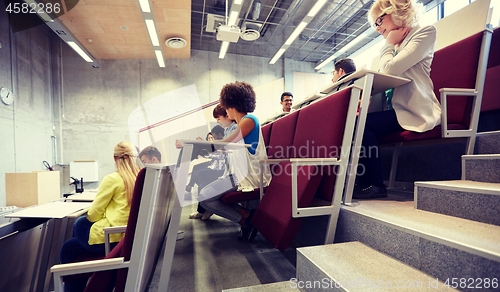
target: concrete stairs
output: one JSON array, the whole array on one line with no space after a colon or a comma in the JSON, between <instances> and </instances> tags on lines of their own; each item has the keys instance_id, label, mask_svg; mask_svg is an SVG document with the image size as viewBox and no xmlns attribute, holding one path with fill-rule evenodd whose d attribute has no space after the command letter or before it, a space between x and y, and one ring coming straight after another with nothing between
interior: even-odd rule
<instances>
[{"instance_id":1,"label":"concrete stairs","mask_svg":"<svg viewBox=\"0 0 500 292\"><path fill-rule=\"evenodd\" d=\"M434 182L415 182L415 208L422 210L433 212L500 226L500 154L491 154L487 155L466 155L462 156L463 175L464 180Z\"/></svg>"},{"instance_id":2,"label":"concrete stairs","mask_svg":"<svg viewBox=\"0 0 500 292\"><path fill-rule=\"evenodd\" d=\"M334 244L297 248L296 279L279 283L228 290L232 292L241 291L298 291L347 291L383 291L396 289L426 291L500 291L500 166L500 151L492 150L479 140L476 149L481 149L481 155L462 156L464 181L416 182L414 192L396 191L392 190L386 199L354 201L352 205L341 207ZM482 136L483 140L498 148L499 144L491 142L500 140L500 135Z\"/></svg>"},{"instance_id":3,"label":"concrete stairs","mask_svg":"<svg viewBox=\"0 0 500 292\"><path fill-rule=\"evenodd\" d=\"M445 283L447 279L458 278L491 279L500 275L500 227L493 225L431 212L415 209L413 201L404 199L404 194L391 193L386 200L359 201L355 206L342 208L338 224L335 242L343 242L360 241L375 249L425 273ZM473 289L459 289L463 291L478 291ZM485 290L486 291L499 291L499 289Z\"/></svg>"}]
</instances>

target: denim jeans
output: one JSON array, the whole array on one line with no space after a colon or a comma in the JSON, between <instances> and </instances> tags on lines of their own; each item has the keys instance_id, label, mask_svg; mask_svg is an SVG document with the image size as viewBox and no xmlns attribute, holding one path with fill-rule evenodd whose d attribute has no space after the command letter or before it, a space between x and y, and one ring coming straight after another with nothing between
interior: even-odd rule
<instances>
[{"instance_id":1,"label":"denim jeans","mask_svg":"<svg viewBox=\"0 0 500 292\"><path fill-rule=\"evenodd\" d=\"M60 255L62 265L63 264L76 262L77 258L88 252L92 252L104 257L105 251L104 243L91 245L88 244L90 229L93 224L84 215L76 220L73 226L73 237L65 242L62 247ZM64 291L79 292L84 290L87 282L89 278L79 279L65 282ZM112 249L119 243L111 243L110 248Z\"/></svg>"},{"instance_id":2,"label":"denim jeans","mask_svg":"<svg viewBox=\"0 0 500 292\"><path fill-rule=\"evenodd\" d=\"M236 182L232 180L232 174L223 178L220 178L213 182L209 184L200 191L199 197L200 205L209 212L213 213L237 223L241 220L242 216L238 211L238 204L233 204L229 205L219 200L221 196L228 192L237 190L237 186Z\"/></svg>"}]
</instances>

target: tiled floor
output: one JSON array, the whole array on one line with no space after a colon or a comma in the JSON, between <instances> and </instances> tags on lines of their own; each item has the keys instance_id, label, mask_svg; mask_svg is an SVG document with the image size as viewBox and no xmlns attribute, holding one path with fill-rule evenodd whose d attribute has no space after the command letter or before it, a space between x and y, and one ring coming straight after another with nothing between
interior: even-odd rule
<instances>
[{"instance_id":1,"label":"tiled floor","mask_svg":"<svg viewBox=\"0 0 500 292\"><path fill-rule=\"evenodd\" d=\"M177 241L169 287L168 291L182 292L213 291L286 281L295 277L296 252L294 248L288 248L283 253L273 248L271 244L259 234L254 241L250 243L237 241L239 225L220 217L214 215L209 221L193 220L188 218L190 214L196 210L196 205L191 205L183 208L180 227L183 232L184 238ZM157 270L149 286L149 291L158 291L158 281L159 275ZM157 266L162 266L160 261Z\"/></svg>"}]
</instances>

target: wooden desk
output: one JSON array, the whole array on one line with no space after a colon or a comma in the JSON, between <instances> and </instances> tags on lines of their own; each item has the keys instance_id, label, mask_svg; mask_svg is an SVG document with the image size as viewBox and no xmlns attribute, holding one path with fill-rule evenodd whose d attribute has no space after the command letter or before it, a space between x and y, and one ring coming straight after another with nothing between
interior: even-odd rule
<instances>
[{"instance_id":1,"label":"wooden desk","mask_svg":"<svg viewBox=\"0 0 500 292\"><path fill-rule=\"evenodd\" d=\"M91 203L71 202L59 202L59 201L24 209L4 216L7 218L55 218L59 219L64 218L76 212L89 210Z\"/></svg>"},{"instance_id":2,"label":"wooden desk","mask_svg":"<svg viewBox=\"0 0 500 292\"><path fill-rule=\"evenodd\" d=\"M185 189L188 183L187 179L188 177L192 153L195 145L213 146L216 148L222 148L225 150L235 150L250 147L252 146L249 144L237 143L233 143L214 141L187 140L181 139L180 141L183 143L183 150L181 153L182 157L178 166L175 171L174 176L175 185L178 196L182 206L185 205L184 201Z\"/></svg>"},{"instance_id":3,"label":"wooden desk","mask_svg":"<svg viewBox=\"0 0 500 292\"><path fill-rule=\"evenodd\" d=\"M30 291L44 292L48 291L51 275L49 268L53 263L59 261L59 255L62 245L65 241L69 219L73 219L82 215L89 209L92 203L65 202L58 201L28 208L4 216L7 218L37 219L50 219L42 224L42 235L38 246L37 257L31 283ZM56 244L52 243L57 240Z\"/></svg>"}]
</instances>

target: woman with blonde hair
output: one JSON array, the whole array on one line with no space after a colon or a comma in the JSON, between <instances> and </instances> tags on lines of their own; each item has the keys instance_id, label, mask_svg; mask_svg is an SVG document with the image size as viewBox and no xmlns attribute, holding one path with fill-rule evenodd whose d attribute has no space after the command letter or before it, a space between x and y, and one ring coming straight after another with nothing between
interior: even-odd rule
<instances>
[{"instance_id":1,"label":"woman with blonde hair","mask_svg":"<svg viewBox=\"0 0 500 292\"><path fill-rule=\"evenodd\" d=\"M133 193L136 178L140 169L136 164L132 145L127 142L121 142L114 147L114 158L117 172L106 175L99 186L98 192L86 216L82 216L76 220L73 226L73 237L64 243L61 252L61 263L70 263L76 261L78 257L88 252L104 255L105 251L104 244L104 233L103 228L114 226L122 226L127 224ZM65 285L65 291L82 291L85 287L87 279L68 281ZM124 237L124 233L110 234L111 249Z\"/></svg>"},{"instance_id":2,"label":"woman with blonde hair","mask_svg":"<svg viewBox=\"0 0 500 292\"><path fill-rule=\"evenodd\" d=\"M377 149L376 153L369 153L360 159L360 165L364 166L364 174L358 177L357 186L354 191L353 198L361 199L382 198L387 196L387 192L383 183L381 159L378 154L378 139L393 133L407 130L417 132L429 131L441 123L441 111L439 102L434 94L432 81L430 77L431 64L433 59L437 30L433 25L422 27L417 23L422 10L422 3L417 3L413 0L377 0L372 6L368 15L368 19L374 29L386 39L384 46L380 50L379 70L383 73L407 78L412 81L387 92L388 111L368 113L363 140L363 149Z\"/></svg>"}]
</instances>

